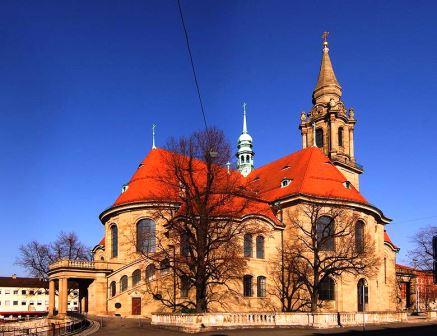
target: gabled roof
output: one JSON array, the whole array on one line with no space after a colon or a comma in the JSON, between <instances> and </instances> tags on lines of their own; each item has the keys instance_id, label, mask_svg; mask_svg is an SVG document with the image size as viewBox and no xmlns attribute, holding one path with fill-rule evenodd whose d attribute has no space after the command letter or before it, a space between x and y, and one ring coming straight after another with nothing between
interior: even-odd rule
<instances>
[{"instance_id":1,"label":"gabled roof","mask_svg":"<svg viewBox=\"0 0 437 336\"><path fill-rule=\"evenodd\" d=\"M253 171L247 178L250 182L249 185L258 190L260 197L270 202L296 194L318 197L346 200L367 204L367 201L352 184L346 187L347 180L344 176L322 151L316 147L308 147L267 164ZM281 182L285 179L291 180L288 186L282 187Z\"/></svg>"}]
</instances>

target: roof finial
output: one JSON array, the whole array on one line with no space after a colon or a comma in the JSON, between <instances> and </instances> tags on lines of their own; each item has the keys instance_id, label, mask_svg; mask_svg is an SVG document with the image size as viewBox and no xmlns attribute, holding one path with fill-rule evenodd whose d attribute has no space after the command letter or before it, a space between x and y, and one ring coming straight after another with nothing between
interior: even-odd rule
<instances>
[{"instance_id":1,"label":"roof finial","mask_svg":"<svg viewBox=\"0 0 437 336\"><path fill-rule=\"evenodd\" d=\"M323 43L323 51L327 52L328 50L329 52L327 37L328 39L329 32L325 31L325 33L324 31L322 35Z\"/></svg>"},{"instance_id":2,"label":"roof finial","mask_svg":"<svg viewBox=\"0 0 437 336\"><path fill-rule=\"evenodd\" d=\"M248 105L244 102L242 106L243 108L243 133L247 133L247 129L246 112L246 106Z\"/></svg>"},{"instance_id":3,"label":"roof finial","mask_svg":"<svg viewBox=\"0 0 437 336\"><path fill-rule=\"evenodd\" d=\"M156 149L155 140L155 132L156 124L152 124L152 149Z\"/></svg>"}]
</instances>

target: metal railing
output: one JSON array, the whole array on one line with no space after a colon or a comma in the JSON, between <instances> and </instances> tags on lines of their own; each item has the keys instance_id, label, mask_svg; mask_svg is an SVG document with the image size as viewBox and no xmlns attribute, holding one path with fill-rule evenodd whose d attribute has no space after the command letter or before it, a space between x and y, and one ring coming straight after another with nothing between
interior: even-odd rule
<instances>
[{"instance_id":1,"label":"metal railing","mask_svg":"<svg viewBox=\"0 0 437 336\"><path fill-rule=\"evenodd\" d=\"M47 324L42 326L16 326L0 325L0 336L20 336L24 335L41 336L59 336L70 335L86 329L90 323L86 318L82 317L70 321L64 322L54 322L47 320Z\"/></svg>"}]
</instances>

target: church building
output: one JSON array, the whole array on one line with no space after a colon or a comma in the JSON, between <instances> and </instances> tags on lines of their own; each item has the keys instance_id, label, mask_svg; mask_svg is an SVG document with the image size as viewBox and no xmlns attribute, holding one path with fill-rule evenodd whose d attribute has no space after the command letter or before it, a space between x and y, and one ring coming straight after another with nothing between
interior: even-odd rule
<instances>
[{"instance_id":1,"label":"church building","mask_svg":"<svg viewBox=\"0 0 437 336\"><path fill-rule=\"evenodd\" d=\"M241 174L241 179L251 185L257 186L258 205L241 214L240 221L251 221L264 228L264 233L253 237L248 235L241 238L241 253L246 259L246 274L231 285L238 297L228 298L227 311L243 312L252 311L281 311L281 301L270 291L274 286L272 266L279 250L286 244L293 245L297 232L293 231L294 214L304 204L324 204L328 207L342 207L353 218L357 245L367 243L375 254L373 270L367 274L357 274L349 273L335 274L323 280L321 299L324 303L321 312L396 311L396 275L395 268L397 248L390 240L384 227L392 221L379 209L370 203L360 192L359 177L365 170L356 160L354 143L356 119L354 109L346 106L342 98L342 88L335 75L329 52L328 43L325 36L323 43L321 64L316 85L312 94L312 108L296 116L302 139L302 149L259 167L254 164L255 151L247 124L246 104L243 105L243 127L237 143L237 170L231 170L230 174ZM153 253L155 246L155 235L162 235L164 225L162 220L153 216L154 209L169 200L157 200L156 194L160 186L154 175L166 162L169 151L156 147L153 141L153 146L111 207L103 211L99 217L105 232L103 239L93 248L93 262L62 260L50 265L49 279L49 314L65 315L68 307L67 292L72 283L79 286L80 310L95 314L126 316L142 315L147 316L157 312L172 311L144 289L152 283L159 285L165 279L172 276L169 271L146 260L138 251L138 245L145 246ZM189 294L187 290L178 289L175 298L180 301ZM139 232L149 232L148 241L138 241ZM334 253L343 246L336 246L334 241L327 253ZM317 221L332 221L327 214L321 214ZM211 311L223 311L224 307L212 304ZM54 300L56 288L60 293L57 308Z\"/></svg>"}]
</instances>

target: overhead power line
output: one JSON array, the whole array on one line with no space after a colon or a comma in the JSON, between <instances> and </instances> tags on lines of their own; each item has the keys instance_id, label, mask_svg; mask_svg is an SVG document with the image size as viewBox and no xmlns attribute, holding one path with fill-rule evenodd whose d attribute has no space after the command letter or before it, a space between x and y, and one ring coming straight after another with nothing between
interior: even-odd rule
<instances>
[{"instance_id":1,"label":"overhead power line","mask_svg":"<svg viewBox=\"0 0 437 336\"><path fill-rule=\"evenodd\" d=\"M204 107L200 91L199 84L196 73L193 59L187 30L185 23L181 6L180 1L181 0L177 0L181 21L183 28L185 36L186 43L188 51L192 69L193 74L197 92L202 114L205 127L206 131L208 129Z\"/></svg>"}]
</instances>

